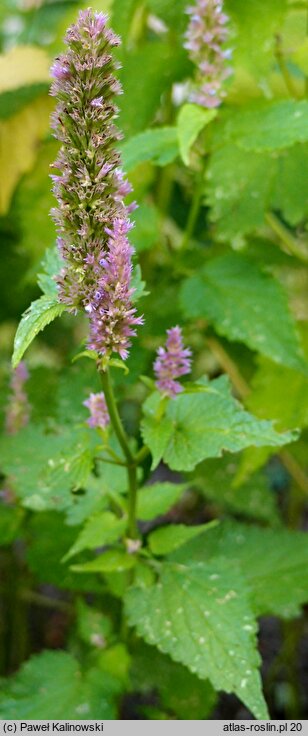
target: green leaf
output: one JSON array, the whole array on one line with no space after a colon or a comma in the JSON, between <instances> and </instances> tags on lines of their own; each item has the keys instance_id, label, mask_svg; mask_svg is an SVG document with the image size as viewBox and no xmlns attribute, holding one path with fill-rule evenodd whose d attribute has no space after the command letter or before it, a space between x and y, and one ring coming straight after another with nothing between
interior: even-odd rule
<instances>
[{"instance_id":1,"label":"green leaf","mask_svg":"<svg viewBox=\"0 0 308 736\"><path fill-rule=\"evenodd\" d=\"M122 157L125 170L129 171L142 162L149 161L158 166L164 166L172 161L177 157L178 153L177 131L175 127L157 127L138 134L124 143L121 148Z\"/></svg>"},{"instance_id":2,"label":"green leaf","mask_svg":"<svg viewBox=\"0 0 308 736\"><path fill-rule=\"evenodd\" d=\"M131 24L136 8L138 4L138 0L113 0L112 5L112 10L110 23L116 34L117 34L121 37L122 43L125 43L129 34Z\"/></svg>"},{"instance_id":3,"label":"green leaf","mask_svg":"<svg viewBox=\"0 0 308 736\"><path fill-rule=\"evenodd\" d=\"M308 144L299 144L280 152L279 156L276 160L276 178L273 184L273 190L271 194L271 205L273 209L280 210L283 216L291 226L297 225L308 216L308 205L306 189L306 183L308 179Z\"/></svg>"},{"instance_id":4,"label":"green leaf","mask_svg":"<svg viewBox=\"0 0 308 736\"><path fill-rule=\"evenodd\" d=\"M173 0L147 0L147 4L151 11L153 13L170 25L173 33L177 33L182 34L187 24L187 19L185 16L185 12L187 5L187 0L177 0L176 4Z\"/></svg>"},{"instance_id":5,"label":"green leaf","mask_svg":"<svg viewBox=\"0 0 308 736\"><path fill-rule=\"evenodd\" d=\"M146 282L142 279L142 275L140 265L136 264L135 268L134 266L130 287L134 290L133 292L132 299L133 303L137 302L141 298L148 295L150 293L146 289Z\"/></svg>"},{"instance_id":6,"label":"green leaf","mask_svg":"<svg viewBox=\"0 0 308 736\"><path fill-rule=\"evenodd\" d=\"M120 550L107 550L106 552L93 560L84 564L72 565L71 570L75 572L100 572L104 573L115 572L122 572L132 568L136 563L136 557Z\"/></svg>"},{"instance_id":7,"label":"green leaf","mask_svg":"<svg viewBox=\"0 0 308 736\"><path fill-rule=\"evenodd\" d=\"M22 358L26 350L39 332L43 330L49 323L62 314L65 309L65 305L58 302L55 298L45 295L34 301L22 317L15 336L14 345L14 350L12 360L13 367L16 367Z\"/></svg>"},{"instance_id":8,"label":"green leaf","mask_svg":"<svg viewBox=\"0 0 308 736\"><path fill-rule=\"evenodd\" d=\"M0 547L10 545L18 536L21 530L21 526L23 521L25 512L21 508L13 506L9 506L2 503L0 505Z\"/></svg>"},{"instance_id":9,"label":"green leaf","mask_svg":"<svg viewBox=\"0 0 308 736\"><path fill-rule=\"evenodd\" d=\"M134 658L132 664L132 675L134 690L152 694L153 689L159 693L162 705L169 711L174 712L177 717L183 720L198 720L205 719L210 716L217 700L217 695L209 682L205 680L201 680L193 674L185 667L178 663L173 662L168 656L164 655L156 649L140 642L134 653Z\"/></svg>"},{"instance_id":10,"label":"green leaf","mask_svg":"<svg viewBox=\"0 0 308 736\"><path fill-rule=\"evenodd\" d=\"M116 711L114 705L114 681L107 677L102 678L98 669L91 670L86 673L81 672L79 662L70 654L63 651L46 651L32 657L24 664L16 675L6 681L0 696L0 718L9 720L22 719L37 720L78 719L116 719Z\"/></svg>"},{"instance_id":11,"label":"green leaf","mask_svg":"<svg viewBox=\"0 0 308 736\"><path fill-rule=\"evenodd\" d=\"M264 75L273 63L275 35L280 32L287 6L287 0L269 0L265 3L261 0L249 0L249 4L244 0L226 0L225 10L231 18L237 30L234 53L234 61L236 65L243 65L247 68L256 76L264 80Z\"/></svg>"},{"instance_id":12,"label":"green leaf","mask_svg":"<svg viewBox=\"0 0 308 736\"><path fill-rule=\"evenodd\" d=\"M107 641L112 637L112 626L111 619L99 610L96 609L84 602L84 601L81 597L77 602L77 629L79 637L86 643L101 649L105 647Z\"/></svg>"},{"instance_id":13,"label":"green leaf","mask_svg":"<svg viewBox=\"0 0 308 736\"><path fill-rule=\"evenodd\" d=\"M250 110L248 109L235 112L227 119L223 126L223 130L216 134L220 146L222 137L227 142L231 141L246 151L257 152L275 151L279 149L289 147L297 143L306 142L308 138L308 101L283 100L254 107Z\"/></svg>"},{"instance_id":14,"label":"green leaf","mask_svg":"<svg viewBox=\"0 0 308 736\"><path fill-rule=\"evenodd\" d=\"M210 159L206 176L207 180L206 193L207 204L211 209L211 219L217 224L216 229L218 238L225 240L237 238L240 234L244 234L264 225L265 221L265 212L269 206L271 190L276 172L276 164L275 159L269 156L241 150L234 144L226 144L214 151Z\"/></svg>"},{"instance_id":15,"label":"green leaf","mask_svg":"<svg viewBox=\"0 0 308 736\"><path fill-rule=\"evenodd\" d=\"M207 171L206 198L211 210L211 220L216 223L217 237L224 240L237 239L240 235L252 232L266 224L265 214L271 209L279 210L291 225L296 224L306 217L308 209L305 184L308 175L307 152L307 144L296 144L277 153L273 152L258 153L243 150L234 143L221 144L221 139L218 147L212 154ZM238 174L234 178L234 170Z\"/></svg>"},{"instance_id":16,"label":"green leaf","mask_svg":"<svg viewBox=\"0 0 308 736\"><path fill-rule=\"evenodd\" d=\"M232 395L228 378L224 376L210 382L204 379L204 393L192 394L181 394L168 402L164 421L153 412L153 396L150 403L145 402L144 408L146 415L142 423L142 432L145 442L153 454L153 465L162 458L172 470L190 471L201 461L211 457L220 457L223 451L236 452L248 446L280 446L293 440L297 437L296 433L277 434L270 422L258 420L242 408Z\"/></svg>"},{"instance_id":17,"label":"green leaf","mask_svg":"<svg viewBox=\"0 0 308 736\"><path fill-rule=\"evenodd\" d=\"M133 215L135 226L131 232L130 239L132 243L138 252L149 249L157 243L161 237L160 232L160 219L158 210L154 206L147 203L141 203L136 210Z\"/></svg>"},{"instance_id":18,"label":"green leaf","mask_svg":"<svg viewBox=\"0 0 308 736\"><path fill-rule=\"evenodd\" d=\"M138 492L137 501L137 518L143 521L148 521L166 513L176 504L183 494L187 487L187 483L177 484L166 482L161 483L155 483L140 489Z\"/></svg>"},{"instance_id":19,"label":"green leaf","mask_svg":"<svg viewBox=\"0 0 308 736\"><path fill-rule=\"evenodd\" d=\"M38 511L49 509L66 509L72 504L71 491L80 488L88 481L93 465L93 460L95 453L95 445L91 444L91 431L86 429L74 432L70 429L63 430L57 434L46 433L42 428L28 425L15 436L3 436L0 440L1 463L2 471L11 478L11 482L15 492L25 507Z\"/></svg>"},{"instance_id":20,"label":"green leaf","mask_svg":"<svg viewBox=\"0 0 308 736\"><path fill-rule=\"evenodd\" d=\"M174 34L161 40L153 34L151 40L134 44L134 48L130 48L120 54L122 66L120 73L120 80L126 93L119 100L120 113L119 120L119 128L124 131L125 136L129 137L147 129L157 119L157 111L160 107L163 94L168 93L175 81L184 79L190 66L186 51L182 48L182 43L174 43Z\"/></svg>"},{"instance_id":21,"label":"green leaf","mask_svg":"<svg viewBox=\"0 0 308 736\"><path fill-rule=\"evenodd\" d=\"M148 539L149 546L153 554L159 556L168 554L205 531L213 525L217 525L218 521L214 520L206 525L190 526L183 524L172 524L158 528L149 534Z\"/></svg>"},{"instance_id":22,"label":"green leaf","mask_svg":"<svg viewBox=\"0 0 308 736\"><path fill-rule=\"evenodd\" d=\"M26 86L22 86L16 89L10 89L0 94L0 119L7 119L21 111L23 107L27 105L37 98L41 96L45 93L47 95L49 90L49 86L48 82L38 82L34 84L29 84Z\"/></svg>"},{"instance_id":23,"label":"green leaf","mask_svg":"<svg viewBox=\"0 0 308 736\"><path fill-rule=\"evenodd\" d=\"M308 584L307 575L308 553L308 538L305 533L289 531L284 529L267 529L231 522L225 522L189 543L172 555L178 563L187 564L188 559L193 564L209 560L214 564L215 560L224 557L239 565L245 577L250 590L253 607L257 615L279 615L287 618L298 615L300 605L308 602Z\"/></svg>"},{"instance_id":24,"label":"green leaf","mask_svg":"<svg viewBox=\"0 0 308 736\"><path fill-rule=\"evenodd\" d=\"M233 457L226 456L219 459L206 460L196 472L196 479L193 483L206 499L210 500L212 505L220 511L229 512L249 518L273 524L279 523L279 516L274 492L270 487L269 480L263 472L255 474L241 485L236 485L236 473L239 466L239 456Z\"/></svg>"},{"instance_id":25,"label":"green leaf","mask_svg":"<svg viewBox=\"0 0 308 736\"><path fill-rule=\"evenodd\" d=\"M177 122L177 129L180 153L183 161L188 167L190 160L189 154L191 149L199 134L217 115L217 109L207 110L195 104L185 104L180 111Z\"/></svg>"},{"instance_id":26,"label":"green leaf","mask_svg":"<svg viewBox=\"0 0 308 736\"><path fill-rule=\"evenodd\" d=\"M253 378L252 385L252 390L246 402L249 409L259 417L275 419L280 429L290 429L296 427L308 427L308 378L294 370L282 366L278 366L264 358L259 358L258 369ZM287 397L287 400L282 400L282 397Z\"/></svg>"},{"instance_id":27,"label":"green leaf","mask_svg":"<svg viewBox=\"0 0 308 736\"><path fill-rule=\"evenodd\" d=\"M95 592L100 591L101 587L98 583L95 575L79 576L72 573L67 564L63 562L63 557L67 550L73 543L76 537L76 530L66 526L63 515L58 512L43 512L30 516L27 525L27 544L25 554L26 563L30 571L35 577L35 582L52 585L63 590L70 590L80 592Z\"/></svg>"},{"instance_id":28,"label":"green leaf","mask_svg":"<svg viewBox=\"0 0 308 736\"><path fill-rule=\"evenodd\" d=\"M129 624L136 627L138 633L150 644L155 644L161 651L170 655L174 660L182 663L202 679L209 679L215 689L236 693L258 719L268 718L266 707L262 696L260 679L258 671L259 657L256 647L256 623L251 612L244 582L233 565L218 560L210 564L185 566L172 563L163 564L158 582L150 588L141 589L136 587L129 590L126 595L126 610Z\"/></svg>"},{"instance_id":29,"label":"green leaf","mask_svg":"<svg viewBox=\"0 0 308 736\"><path fill-rule=\"evenodd\" d=\"M74 543L63 559L67 560L81 551L85 549L94 549L111 543L118 540L124 533L126 525L126 521L124 518L120 519L108 510L104 512L97 513L90 517Z\"/></svg>"},{"instance_id":30,"label":"green leaf","mask_svg":"<svg viewBox=\"0 0 308 736\"><path fill-rule=\"evenodd\" d=\"M300 345L294 321L290 313L285 293L279 283L271 276L266 274L254 263L244 256L235 253L231 253L211 260L203 269L201 273L187 280L181 290L181 302L183 311L188 318L204 317L214 325L217 332L231 340L243 342L253 350L269 357L275 362L307 372L307 367Z\"/></svg>"},{"instance_id":31,"label":"green leaf","mask_svg":"<svg viewBox=\"0 0 308 736\"><path fill-rule=\"evenodd\" d=\"M63 265L63 261L58 250L55 246L54 248L48 248L45 253L44 257L41 262L42 272L38 274L38 284L44 294L52 298L57 297L58 289L54 278L59 272Z\"/></svg>"},{"instance_id":32,"label":"green leaf","mask_svg":"<svg viewBox=\"0 0 308 736\"><path fill-rule=\"evenodd\" d=\"M31 257L35 265L29 275L35 282L37 269L36 263L43 257L46 247L50 246L48 253L56 252L56 248L52 247L55 241L55 227L49 212L55 204L55 200L51 190L51 185L48 173L51 163L57 158L59 145L55 140L48 140L39 147L37 160L34 167L21 179L12 203L12 215L19 222L21 240L19 246L24 253ZM44 293L48 292L43 288Z\"/></svg>"}]
</instances>

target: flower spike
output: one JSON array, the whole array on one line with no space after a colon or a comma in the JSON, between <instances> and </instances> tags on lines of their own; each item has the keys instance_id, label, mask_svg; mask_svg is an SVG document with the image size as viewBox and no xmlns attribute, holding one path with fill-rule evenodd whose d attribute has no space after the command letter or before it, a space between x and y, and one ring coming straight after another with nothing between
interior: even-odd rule
<instances>
[{"instance_id":1,"label":"flower spike","mask_svg":"<svg viewBox=\"0 0 308 736\"><path fill-rule=\"evenodd\" d=\"M160 347L157 352L157 356L153 366L156 379L156 387L165 395L173 398L184 389L179 382L175 380L183 375L188 374L191 369L191 351L188 347L184 349L181 328L177 326L167 330L167 338L165 347Z\"/></svg>"},{"instance_id":2,"label":"flower spike","mask_svg":"<svg viewBox=\"0 0 308 736\"><path fill-rule=\"evenodd\" d=\"M117 145L121 135L115 125L118 110L114 100L123 90L115 75L118 65L111 53L121 40L107 26L107 16L88 9L79 13L77 23L70 27L66 35L67 51L56 60L51 69L53 79L51 94L57 98L57 106L52 120L55 136L62 143L59 155L52 167L60 172L52 175L54 192L59 204L52 212L58 231L58 248L65 264L57 280L59 299L74 313L81 309L85 311L90 321L90 347L108 358L114 350L126 359L130 345L130 336L135 334L135 326L142 323L131 303L132 289L130 285L132 248L128 242L127 235L131 227L129 215L135 205L125 206L124 199L132 190L124 177Z\"/></svg>"}]
</instances>

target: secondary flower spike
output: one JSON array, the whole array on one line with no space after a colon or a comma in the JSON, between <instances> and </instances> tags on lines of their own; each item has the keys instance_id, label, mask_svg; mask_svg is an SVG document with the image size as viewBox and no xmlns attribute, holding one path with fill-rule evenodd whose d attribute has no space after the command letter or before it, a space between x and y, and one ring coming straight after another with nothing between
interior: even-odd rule
<instances>
[{"instance_id":1,"label":"secondary flower spike","mask_svg":"<svg viewBox=\"0 0 308 736\"><path fill-rule=\"evenodd\" d=\"M88 399L83 402L83 405L89 409L90 416L87 420L87 424L92 428L98 428L105 429L108 424L110 420L108 411L105 399L104 392L98 393L91 393Z\"/></svg>"},{"instance_id":2,"label":"secondary flower spike","mask_svg":"<svg viewBox=\"0 0 308 736\"><path fill-rule=\"evenodd\" d=\"M5 426L7 434L16 434L21 429L28 424L30 416L30 406L27 395L24 389L24 385L29 378L29 374L25 364L22 360L13 372L10 384L11 392L6 412L6 417Z\"/></svg>"},{"instance_id":3,"label":"secondary flower spike","mask_svg":"<svg viewBox=\"0 0 308 736\"><path fill-rule=\"evenodd\" d=\"M131 259L133 251L126 237L131 225L128 217L135 205L125 206L124 199L131 189L123 174L117 144L122 136L114 124L118 111L114 101L121 92L121 86L114 73L118 66L112 55L113 48L121 41L106 25L107 16L88 9L79 13L77 22L68 29L66 36L67 51L56 60L51 71L54 80L50 92L57 98L57 107L52 119L55 135L62 144L59 155L52 167L60 172L53 175L53 189L59 205L52 212L58 231L58 246L65 265L58 279L59 299L76 313L78 309L85 310L90 320L90 347L102 355L109 355L114 351L126 358L135 326L142 323L131 303Z\"/></svg>"},{"instance_id":4,"label":"secondary flower spike","mask_svg":"<svg viewBox=\"0 0 308 736\"><path fill-rule=\"evenodd\" d=\"M227 25L229 18L223 11L223 5L222 0L197 0L196 4L187 8L187 13L190 17L186 38L185 48L189 51L189 57L197 67L194 87L190 96L191 101L207 108L214 108L220 105L225 94L222 83L231 75L231 67L225 62L232 57L232 50L224 47L229 35Z\"/></svg>"},{"instance_id":5,"label":"secondary flower spike","mask_svg":"<svg viewBox=\"0 0 308 736\"><path fill-rule=\"evenodd\" d=\"M177 326L167 330L167 338L165 347L160 347L157 352L157 356L153 366L156 379L156 386L162 393L172 398L182 391L183 387L176 379L186 374L190 373L191 367L191 350L188 348L184 348L182 335L180 327Z\"/></svg>"}]
</instances>

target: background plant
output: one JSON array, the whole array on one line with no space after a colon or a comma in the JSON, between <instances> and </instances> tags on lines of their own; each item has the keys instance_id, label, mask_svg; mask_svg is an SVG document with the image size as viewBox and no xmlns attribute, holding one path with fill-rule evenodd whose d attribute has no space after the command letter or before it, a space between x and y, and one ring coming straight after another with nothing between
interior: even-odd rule
<instances>
[{"instance_id":1,"label":"background plant","mask_svg":"<svg viewBox=\"0 0 308 736\"><path fill-rule=\"evenodd\" d=\"M135 249L133 281L136 310L145 317L124 366L112 355L109 378L103 369L103 386L112 422L107 424L105 406L88 398L103 392L95 354L87 351L88 317L70 315L60 301L54 276L61 268L49 209L55 205L47 169L58 155L58 143L50 136L49 119L55 101L48 95L50 62L63 51L63 33L76 18L81 3L5 4L2 9L2 55L0 59L1 209L2 264L1 281L1 398L3 430L1 441L2 501L0 518L2 589L2 690L0 709L2 718L109 718L126 717L169 718L246 717L239 700L258 718L267 714L260 683L256 633L260 616L265 695L272 717L306 717L307 705L299 652L306 647L306 621L300 607L307 602L306 474L307 378L307 196L305 191L308 134L306 4L272 0L264 2L225 1L228 35L221 49L232 49L231 75L222 81L224 95L215 108L190 102L191 80L197 80L195 60L188 55L186 2L117 0L95 3L97 12L109 10L111 26L123 39L116 52L124 94L118 98L121 157L139 205L129 237ZM156 388L153 362L171 327L183 327L185 348L193 350L192 375L181 382L184 389L175 399L164 396ZM30 379L21 387L9 367L14 335L20 316L32 300L32 307L20 323L15 340L14 365L25 357ZM269 654L268 637L274 631L275 653ZM35 684L45 680L48 700ZM235 693L237 699L218 695L220 691ZM11 433L12 417L19 420Z\"/></svg>"}]
</instances>

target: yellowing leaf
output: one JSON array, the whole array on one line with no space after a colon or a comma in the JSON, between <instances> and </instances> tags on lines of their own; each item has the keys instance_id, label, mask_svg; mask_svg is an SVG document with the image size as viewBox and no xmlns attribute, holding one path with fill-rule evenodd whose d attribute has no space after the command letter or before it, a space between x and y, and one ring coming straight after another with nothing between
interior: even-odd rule
<instances>
[{"instance_id":1,"label":"yellowing leaf","mask_svg":"<svg viewBox=\"0 0 308 736\"><path fill-rule=\"evenodd\" d=\"M36 158L38 141L48 132L50 112L53 106L52 100L44 96L37 99L14 116L7 120L0 122L0 172L1 176L0 193L0 214L5 214L9 207L12 194L21 175L30 170Z\"/></svg>"},{"instance_id":2,"label":"yellowing leaf","mask_svg":"<svg viewBox=\"0 0 308 736\"><path fill-rule=\"evenodd\" d=\"M48 55L44 50L37 47L29 46L20 46L9 50L6 54L0 55L0 91L1 93L6 91L19 88L29 84L50 80L50 70L49 72L50 63Z\"/></svg>"}]
</instances>

